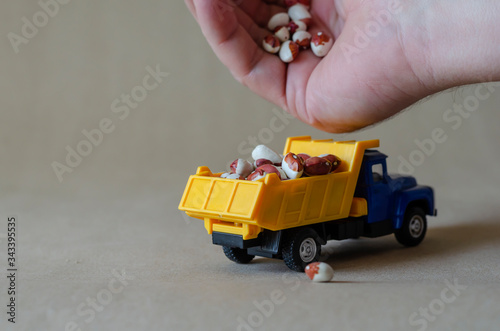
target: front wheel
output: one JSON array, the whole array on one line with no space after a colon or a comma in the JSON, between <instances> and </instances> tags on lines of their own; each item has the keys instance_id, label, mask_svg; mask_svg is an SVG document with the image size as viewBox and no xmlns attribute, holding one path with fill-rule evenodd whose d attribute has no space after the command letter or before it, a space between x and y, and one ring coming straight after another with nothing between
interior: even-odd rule
<instances>
[{"instance_id":1,"label":"front wheel","mask_svg":"<svg viewBox=\"0 0 500 331\"><path fill-rule=\"evenodd\" d=\"M246 264L253 260L253 258L256 256L248 254L246 249L235 248L226 246L223 246L223 250L227 258L228 258L232 261L242 264Z\"/></svg>"},{"instance_id":2,"label":"front wheel","mask_svg":"<svg viewBox=\"0 0 500 331\"><path fill-rule=\"evenodd\" d=\"M421 207L409 207L405 213L403 222L402 227L395 232L395 236L398 242L405 246L409 246L409 247L418 245L424 238L426 233L427 227L426 214Z\"/></svg>"},{"instance_id":3,"label":"front wheel","mask_svg":"<svg viewBox=\"0 0 500 331\"><path fill-rule=\"evenodd\" d=\"M318 261L321 253L321 246L316 239L318 234L312 229L308 228L303 229L289 232L284 243L282 251L283 259L286 265L292 270L300 272L303 272L306 266L310 263Z\"/></svg>"}]
</instances>

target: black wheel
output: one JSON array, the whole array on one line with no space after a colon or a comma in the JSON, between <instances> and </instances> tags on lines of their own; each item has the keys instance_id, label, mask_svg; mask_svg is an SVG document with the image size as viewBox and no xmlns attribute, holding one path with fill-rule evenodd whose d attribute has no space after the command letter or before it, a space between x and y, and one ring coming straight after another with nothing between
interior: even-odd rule
<instances>
[{"instance_id":1,"label":"black wheel","mask_svg":"<svg viewBox=\"0 0 500 331\"><path fill-rule=\"evenodd\" d=\"M286 237L282 250L283 259L286 265L292 270L300 272L303 272L306 266L310 263L318 261L321 253L321 246L316 239L318 236L314 230L309 228L305 228L300 230L290 231Z\"/></svg>"},{"instance_id":2,"label":"black wheel","mask_svg":"<svg viewBox=\"0 0 500 331\"><path fill-rule=\"evenodd\" d=\"M256 255L250 255L248 254L246 249L235 248L231 247L223 246L223 250L227 258L228 258L236 263L245 264L249 263L255 256Z\"/></svg>"},{"instance_id":3,"label":"black wheel","mask_svg":"<svg viewBox=\"0 0 500 331\"><path fill-rule=\"evenodd\" d=\"M411 247L420 244L424 238L426 233L427 227L426 214L421 207L409 207L405 213L402 227L395 232L396 240L403 245Z\"/></svg>"}]
</instances>

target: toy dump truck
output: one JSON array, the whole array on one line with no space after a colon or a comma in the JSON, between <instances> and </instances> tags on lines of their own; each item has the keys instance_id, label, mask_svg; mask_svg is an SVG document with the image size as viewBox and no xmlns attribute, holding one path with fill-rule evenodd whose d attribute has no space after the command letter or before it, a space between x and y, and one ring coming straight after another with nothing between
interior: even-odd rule
<instances>
[{"instance_id":1,"label":"toy dump truck","mask_svg":"<svg viewBox=\"0 0 500 331\"><path fill-rule=\"evenodd\" d=\"M309 137L292 137L287 140L284 152L303 153L311 155L334 154L342 160L340 167L333 173L327 175L307 177L283 181L274 173L256 181L251 181L220 178L221 173L213 174L208 167L199 167L195 175L190 176L179 206L189 216L203 220L214 244L221 245L226 256L237 263L248 263L256 256L282 259L291 270L303 271L306 265L319 259L322 246L329 240L340 240L362 237L378 237L394 233L397 240L405 246L417 246L424 238L427 227L426 215L436 215L433 188L419 185L413 177L387 174L386 156L373 148L379 147L379 140L353 141L313 140Z\"/></svg>"}]
</instances>

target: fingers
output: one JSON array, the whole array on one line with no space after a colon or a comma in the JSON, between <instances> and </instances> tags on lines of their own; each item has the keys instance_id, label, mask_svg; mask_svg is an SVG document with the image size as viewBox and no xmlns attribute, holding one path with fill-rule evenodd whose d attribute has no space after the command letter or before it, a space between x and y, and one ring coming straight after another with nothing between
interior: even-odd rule
<instances>
[{"instance_id":1,"label":"fingers","mask_svg":"<svg viewBox=\"0 0 500 331\"><path fill-rule=\"evenodd\" d=\"M259 39L265 31L259 27L243 12L233 6L232 2L225 0L193 0L194 8L197 15L198 21L207 40L218 57L230 70L236 79L263 97L276 103L284 105L284 87L286 76L286 66L275 56L268 54L261 49Z\"/></svg>"},{"instance_id":2,"label":"fingers","mask_svg":"<svg viewBox=\"0 0 500 331\"><path fill-rule=\"evenodd\" d=\"M255 23L247 14L240 9L236 7L235 13L237 20L242 28L247 31L249 35L250 35L257 45L260 45L267 34L271 33L266 29L262 28Z\"/></svg>"},{"instance_id":3,"label":"fingers","mask_svg":"<svg viewBox=\"0 0 500 331\"><path fill-rule=\"evenodd\" d=\"M193 0L185 0L185 2L189 10L196 20L197 20L196 10L194 5Z\"/></svg>"},{"instance_id":4,"label":"fingers","mask_svg":"<svg viewBox=\"0 0 500 331\"><path fill-rule=\"evenodd\" d=\"M272 5L267 4L261 1L230 0L217 0L214 5L218 10L221 13L231 8L235 9L239 8L252 20L261 27L266 27L270 18L277 13L285 11L285 6L282 0L275 1ZM194 4L194 0L185 0L186 5L197 21L196 8ZM267 3L272 3L272 0Z\"/></svg>"},{"instance_id":5,"label":"fingers","mask_svg":"<svg viewBox=\"0 0 500 331\"><path fill-rule=\"evenodd\" d=\"M249 15L230 0L217 0L214 6L216 10L219 19L223 19L225 12L230 11L234 11L237 17L237 20L244 29L247 30L254 40L258 43L267 35L249 16ZM193 16L198 21L195 4L193 0L185 0L186 5Z\"/></svg>"},{"instance_id":6,"label":"fingers","mask_svg":"<svg viewBox=\"0 0 500 331\"><path fill-rule=\"evenodd\" d=\"M261 1L253 1L235 0L234 3L240 3L238 7L243 11L258 25L265 28L271 17L277 13L282 12L286 12L285 6L274 5L270 5L265 3Z\"/></svg>"}]
</instances>

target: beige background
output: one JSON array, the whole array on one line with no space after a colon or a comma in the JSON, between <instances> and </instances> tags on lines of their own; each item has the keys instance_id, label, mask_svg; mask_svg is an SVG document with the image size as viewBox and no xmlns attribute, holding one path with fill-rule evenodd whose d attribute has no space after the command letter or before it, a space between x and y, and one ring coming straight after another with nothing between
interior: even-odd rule
<instances>
[{"instance_id":1,"label":"beige background","mask_svg":"<svg viewBox=\"0 0 500 331\"><path fill-rule=\"evenodd\" d=\"M500 86L491 84L496 91L459 122L447 123L442 117L454 106L474 99L475 86L437 95L384 123L353 134L333 135L320 132L294 120L278 128L270 124L280 111L235 82L214 56L182 1L72 1L65 5L16 52L9 41L9 33L22 34L23 16L30 20L42 9L36 1L5 1L0 4L0 91L1 109L0 132L0 261L3 283L5 279L7 216L18 216L18 315L15 327L5 321L5 308L0 313L0 328L18 330L62 330L74 324L85 330L237 330L241 319L254 318L252 329L267 330L331 329L360 330L495 330L500 322L499 210L500 118ZM251 156L240 148L252 136L280 151L287 136L310 135L315 138L356 139L381 138L381 150L390 156L389 169L397 173L401 160L417 154L416 140L428 139L436 128L447 135L413 172L420 182L435 186L439 216L431 219L427 238L419 248L402 249L392 236L329 244L324 250L330 253L326 260L336 270L335 283L311 284L303 274L289 272L281 261L259 259L245 267L226 260L218 246L213 246L200 221L186 218L176 208L188 176L201 164L220 171L234 158ZM67 145L74 150L85 138L81 131L96 129L103 118L109 118L114 128L60 183L52 168L53 162L65 163ZM142 84L148 70L157 66L169 75L123 120L110 108L116 98ZM428 324L410 325L409 319L421 306L439 310ZM453 302L443 303L440 296L449 281L465 286ZM272 291L280 291L282 300L262 315L255 303L269 302ZM129 279L108 298L110 284L117 289L116 272L125 271ZM2 282L0 296L0 307L6 307L7 295ZM107 304L91 309L87 301L98 298Z\"/></svg>"}]
</instances>

